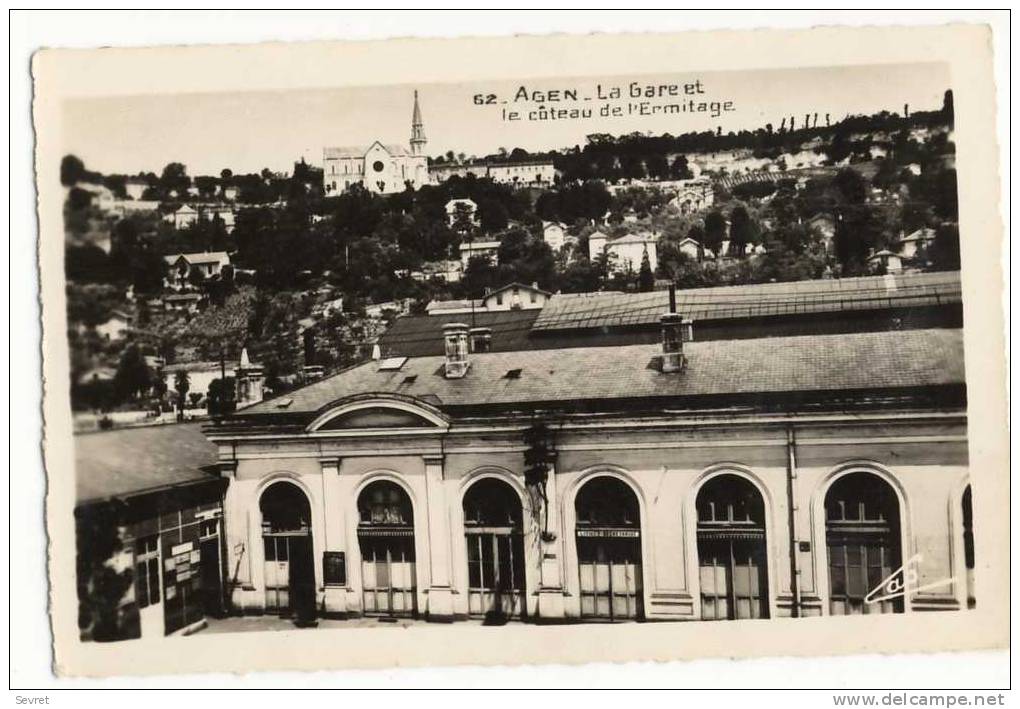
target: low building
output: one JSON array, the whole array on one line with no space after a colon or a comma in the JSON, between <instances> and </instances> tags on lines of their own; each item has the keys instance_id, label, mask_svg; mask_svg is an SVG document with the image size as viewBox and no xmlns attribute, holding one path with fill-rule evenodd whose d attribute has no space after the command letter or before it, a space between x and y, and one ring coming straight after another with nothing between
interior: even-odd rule
<instances>
[{"instance_id":1,"label":"low building","mask_svg":"<svg viewBox=\"0 0 1020 709\"><path fill-rule=\"evenodd\" d=\"M439 278L443 280L447 283L455 283L460 281L462 276L464 266L460 260L444 260L443 261L429 262L423 262L421 271L414 271L410 274L413 279L420 282L426 282L434 278Z\"/></svg>"},{"instance_id":2,"label":"low building","mask_svg":"<svg viewBox=\"0 0 1020 709\"><path fill-rule=\"evenodd\" d=\"M705 249L701 243L692 238L687 237L677 244L677 250L689 258L695 261L702 261L707 257L712 259L711 251Z\"/></svg>"},{"instance_id":3,"label":"low building","mask_svg":"<svg viewBox=\"0 0 1020 709\"><path fill-rule=\"evenodd\" d=\"M512 283L486 293L482 299L482 306L486 311L533 309L541 309L553 294L539 288L536 283L530 286L519 283Z\"/></svg>"},{"instance_id":4,"label":"low building","mask_svg":"<svg viewBox=\"0 0 1020 709\"><path fill-rule=\"evenodd\" d=\"M138 427L74 435L79 616L82 640L103 641L185 634L202 626L208 616L221 616L225 611L224 561L222 500L227 481L218 475L217 449L205 438L197 424Z\"/></svg>"},{"instance_id":5,"label":"low building","mask_svg":"<svg viewBox=\"0 0 1020 709\"><path fill-rule=\"evenodd\" d=\"M467 242L460 244L459 250L462 265L466 269L471 259L477 257L486 257L494 264L498 264L498 251L501 242L497 241L477 241L473 242Z\"/></svg>"},{"instance_id":6,"label":"low building","mask_svg":"<svg viewBox=\"0 0 1020 709\"><path fill-rule=\"evenodd\" d=\"M108 341L118 341L123 339L131 329L134 320L132 316L120 310L114 310L106 320L95 327L95 332Z\"/></svg>"},{"instance_id":7,"label":"low building","mask_svg":"<svg viewBox=\"0 0 1020 709\"><path fill-rule=\"evenodd\" d=\"M935 240L935 230L930 228L922 228L912 232L904 236L901 231L900 237L897 241L897 247L898 255L904 259L908 260L912 260L919 257Z\"/></svg>"},{"instance_id":8,"label":"low building","mask_svg":"<svg viewBox=\"0 0 1020 709\"><path fill-rule=\"evenodd\" d=\"M452 299L450 300L433 300L428 303L425 310L427 315L454 314L466 313L487 312L482 299Z\"/></svg>"},{"instance_id":9,"label":"low building","mask_svg":"<svg viewBox=\"0 0 1020 709\"><path fill-rule=\"evenodd\" d=\"M465 178L471 176L490 179L495 182L520 187L547 188L554 184L556 175L555 167L551 160L494 160L474 160L462 162L438 163L429 166L428 170L431 181L437 183L443 182L454 176Z\"/></svg>"},{"instance_id":10,"label":"low building","mask_svg":"<svg viewBox=\"0 0 1020 709\"><path fill-rule=\"evenodd\" d=\"M870 270L879 272L895 274L903 271L903 261L901 256L886 249L883 249L869 256L867 260Z\"/></svg>"},{"instance_id":11,"label":"low building","mask_svg":"<svg viewBox=\"0 0 1020 709\"><path fill-rule=\"evenodd\" d=\"M199 307L204 300L204 296L198 293L177 293L166 295L162 300L165 311L179 313L188 313L193 314L199 311Z\"/></svg>"},{"instance_id":12,"label":"low building","mask_svg":"<svg viewBox=\"0 0 1020 709\"><path fill-rule=\"evenodd\" d=\"M171 278L177 285L182 286L187 284L193 273L196 273L205 279L219 275L224 267L230 265L230 257L225 251L210 252L182 253L165 256L164 260L167 265Z\"/></svg>"},{"instance_id":13,"label":"low building","mask_svg":"<svg viewBox=\"0 0 1020 709\"><path fill-rule=\"evenodd\" d=\"M225 500L232 605L242 612L272 614L313 607L322 615L542 621L715 620L932 611L967 608L969 543L967 417L961 330L940 329L685 342L680 314L663 316L661 344L503 352L470 352L470 326L447 321L443 356L389 357L357 366L241 412L205 429L218 448L221 474L230 481ZM872 587L909 563L911 578L903 592L872 601Z\"/></svg>"}]
</instances>

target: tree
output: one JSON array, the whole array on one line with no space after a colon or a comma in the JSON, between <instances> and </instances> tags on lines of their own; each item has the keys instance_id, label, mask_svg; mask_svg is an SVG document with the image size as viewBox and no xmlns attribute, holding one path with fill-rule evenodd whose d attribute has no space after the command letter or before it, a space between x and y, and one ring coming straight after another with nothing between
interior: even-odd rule
<instances>
[{"instance_id":1,"label":"tree","mask_svg":"<svg viewBox=\"0 0 1020 709\"><path fill-rule=\"evenodd\" d=\"M746 247L756 239L756 229L746 208L742 205L737 205L730 214L730 255L743 257L746 252Z\"/></svg>"},{"instance_id":2,"label":"tree","mask_svg":"<svg viewBox=\"0 0 1020 709\"><path fill-rule=\"evenodd\" d=\"M183 420L185 407L187 399L187 395L190 389L190 377L186 371L182 370L175 373L174 386L176 394L178 413L177 417L179 421Z\"/></svg>"},{"instance_id":3,"label":"tree","mask_svg":"<svg viewBox=\"0 0 1020 709\"><path fill-rule=\"evenodd\" d=\"M124 523L125 503L115 500L107 503L82 506L76 509L75 514L77 544L76 569L78 604L78 625L82 638L101 642L121 640L132 636L138 637L138 627L132 629L121 622L120 615L122 600L132 584L133 574L131 568L119 570L110 562L124 549L120 531Z\"/></svg>"},{"instance_id":4,"label":"tree","mask_svg":"<svg viewBox=\"0 0 1020 709\"><path fill-rule=\"evenodd\" d=\"M955 224L943 224L936 230L935 237L928 254L934 270L959 270L961 266L959 231Z\"/></svg>"},{"instance_id":5,"label":"tree","mask_svg":"<svg viewBox=\"0 0 1020 709\"><path fill-rule=\"evenodd\" d=\"M146 362L137 345L132 344L123 352L114 377L115 388L122 399L136 399L151 387L151 373Z\"/></svg>"},{"instance_id":6,"label":"tree","mask_svg":"<svg viewBox=\"0 0 1020 709\"><path fill-rule=\"evenodd\" d=\"M704 246L719 256L723 242L726 238L726 234L727 226L725 218L720 211L714 210L709 212L705 219L704 234Z\"/></svg>"},{"instance_id":7,"label":"tree","mask_svg":"<svg viewBox=\"0 0 1020 709\"><path fill-rule=\"evenodd\" d=\"M177 162L171 162L165 166L159 179L159 186L164 196L168 196L175 192L178 197L184 196L191 185L191 179L187 174L185 166L181 163Z\"/></svg>"},{"instance_id":8,"label":"tree","mask_svg":"<svg viewBox=\"0 0 1020 709\"><path fill-rule=\"evenodd\" d=\"M471 205L461 202L455 205L454 212L452 218L451 228L463 236L468 236L473 232L475 224L474 222L475 214L474 208Z\"/></svg>"},{"instance_id":9,"label":"tree","mask_svg":"<svg viewBox=\"0 0 1020 709\"><path fill-rule=\"evenodd\" d=\"M638 289L643 292L651 291L654 287L654 275L651 268L647 246L643 252L638 277Z\"/></svg>"},{"instance_id":10,"label":"tree","mask_svg":"<svg viewBox=\"0 0 1020 709\"><path fill-rule=\"evenodd\" d=\"M73 155L67 155L61 160L60 173L61 184L68 187L72 186L83 179L86 173L85 165L82 160Z\"/></svg>"},{"instance_id":11,"label":"tree","mask_svg":"<svg viewBox=\"0 0 1020 709\"><path fill-rule=\"evenodd\" d=\"M207 396L207 408L209 415L214 417L221 416L231 413L236 409L236 386L234 377L212 379L209 385Z\"/></svg>"},{"instance_id":12,"label":"tree","mask_svg":"<svg viewBox=\"0 0 1020 709\"><path fill-rule=\"evenodd\" d=\"M65 273L68 280L81 282L108 283L110 279L110 271L109 256L100 248L91 244L80 245L70 245L65 248Z\"/></svg>"}]
</instances>

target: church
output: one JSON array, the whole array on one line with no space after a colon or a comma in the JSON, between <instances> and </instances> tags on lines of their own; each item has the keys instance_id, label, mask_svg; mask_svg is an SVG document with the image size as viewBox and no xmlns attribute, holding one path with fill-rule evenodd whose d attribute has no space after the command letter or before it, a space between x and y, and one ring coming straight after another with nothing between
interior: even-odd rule
<instances>
[{"instance_id":1,"label":"church","mask_svg":"<svg viewBox=\"0 0 1020 709\"><path fill-rule=\"evenodd\" d=\"M429 175L425 149L426 141L417 91L414 91L414 99L411 135L408 148L397 144L385 144L377 140L367 146L325 147L323 153L323 169L324 191L327 196L339 194L360 182L369 191L380 194L389 194L403 191L408 184L416 189L429 182Z\"/></svg>"}]
</instances>

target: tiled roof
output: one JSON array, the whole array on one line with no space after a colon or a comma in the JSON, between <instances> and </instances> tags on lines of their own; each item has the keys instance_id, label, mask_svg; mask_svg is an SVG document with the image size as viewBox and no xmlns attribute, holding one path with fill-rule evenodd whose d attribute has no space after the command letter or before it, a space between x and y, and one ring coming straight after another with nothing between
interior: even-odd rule
<instances>
[{"instance_id":1,"label":"tiled roof","mask_svg":"<svg viewBox=\"0 0 1020 709\"><path fill-rule=\"evenodd\" d=\"M660 347L653 345L640 345L472 354L468 372L462 379L447 379L442 375L444 358L440 356L410 358L399 370L379 371L377 362L369 362L287 394L286 413L311 413L341 398L357 394L386 393L422 398L439 406L521 405L551 402L755 395L869 390L897 390L964 383L962 332L958 328L695 342L685 345L688 366L683 373L662 373L652 365ZM282 413L278 401L269 399L245 410L246 415ZM519 377L506 377L509 370L521 369Z\"/></svg>"},{"instance_id":2,"label":"tiled roof","mask_svg":"<svg viewBox=\"0 0 1020 709\"><path fill-rule=\"evenodd\" d=\"M529 348L528 335L540 309L495 311L478 310L472 316L470 312L453 314L437 311L432 315L397 318L381 336L378 343L382 352L398 356L408 356L412 357L443 354L444 349L443 326L448 323L458 321L473 327L488 327L492 329L491 347L493 351L523 350Z\"/></svg>"},{"instance_id":3,"label":"tiled roof","mask_svg":"<svg viewBox=\"0 0 1020 709\"><path fill-rule=\"evenodd\" d=\"M690 289L677 291L677 308L680 313L696 322L700 320L764 317L845 311L878 310L961 303L961 288L959 272L935 272L852 278ZM545 305L533 329L540 331L611 328L656 324L668 307L668 294L665 290L645 293L594 295L590 298L553 298Z\"/></svg>"},{"instance_id":4,"label":"tiled roof","mask_svg":"<svg viewBox=\"0 0 1020 709\"><path fill-rule=\"evenodd\" d=\"M172 424L155 426L128 428L81 434L74 436L76 497L78 503L135 495L164 487L214 480L217 474L203 470L217 462L217 448L202 434L200 424Z\"/></svg>"}]
</instances>

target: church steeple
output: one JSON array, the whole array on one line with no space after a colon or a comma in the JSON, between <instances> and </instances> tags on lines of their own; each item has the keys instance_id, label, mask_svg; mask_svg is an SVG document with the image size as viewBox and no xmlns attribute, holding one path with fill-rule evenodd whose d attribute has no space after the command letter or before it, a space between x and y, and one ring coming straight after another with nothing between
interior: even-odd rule
<instances>
[{"instance_id":1,"label":"church steeple","mask_svg":"<svg viewBox=\"0 0 1020 709\"><path fill-rule=\"evenodd\" d=\"M414 101L412 121L412 129L410 141L411 155L423 155L427 140L425 136L422 117L418 99L418 93L416 89L414 92Z\"/></svg>"}]
</instances>

